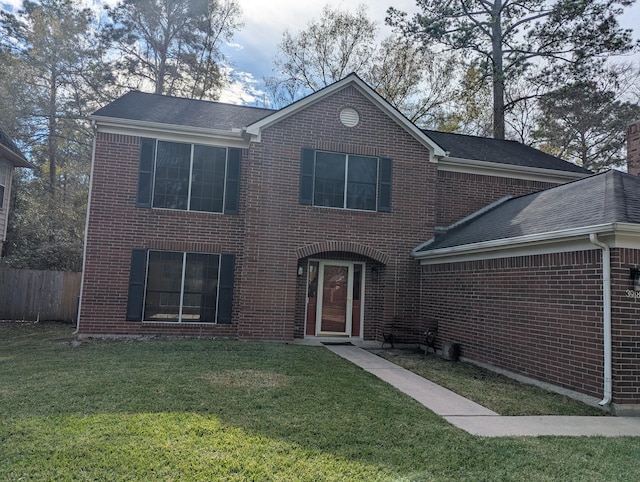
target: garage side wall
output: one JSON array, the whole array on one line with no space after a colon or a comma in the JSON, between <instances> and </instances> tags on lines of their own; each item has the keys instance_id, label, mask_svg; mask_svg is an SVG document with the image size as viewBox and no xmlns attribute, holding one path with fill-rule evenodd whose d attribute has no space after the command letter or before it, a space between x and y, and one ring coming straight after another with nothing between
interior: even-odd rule
<instances>
[{"instance_id":1,"label":"garage side wall","mask_svg":"<svg viewBox=\"0 0 640 482\"><path fill-rule=\"evenodd\" d=\"M595 397L600 396L603 384L602 339L601 252L597 250L583 251L422 266L423 313L438 324L438 342L453 341L460 343L461 356Z\"/></svg>"},{"instance_id":2,"label":"garage side wall","mask_svg":"<svg viewBox=\"0 0 640 482\"><path fill-rule=\"evenodd\" d=\"M612 365L612 373L614 392L614 400L615 404L635 405L636 413L640 413L640 291L634 291L630 278L630 267L640 267L640 250L632 249L612 249L612 350L613 354Z\"/></svg>"}]
</instances>

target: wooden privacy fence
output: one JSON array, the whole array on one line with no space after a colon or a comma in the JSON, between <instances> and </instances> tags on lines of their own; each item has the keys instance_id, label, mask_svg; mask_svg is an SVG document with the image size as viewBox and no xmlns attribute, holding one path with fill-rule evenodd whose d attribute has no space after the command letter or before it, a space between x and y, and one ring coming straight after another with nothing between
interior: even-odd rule
<instances>
[{"instance_id":1,"label":"wooden privacy fence","mask_svg":"<svg viewBox=\"0 0 640 482\"><path fill-rule=\"evenodd\" d=\"M74 321L77 316L78 301L80 292L81 273L71 272L8 269L0 268L0 320L47 321Z\"/></svg>"}]
</instances>

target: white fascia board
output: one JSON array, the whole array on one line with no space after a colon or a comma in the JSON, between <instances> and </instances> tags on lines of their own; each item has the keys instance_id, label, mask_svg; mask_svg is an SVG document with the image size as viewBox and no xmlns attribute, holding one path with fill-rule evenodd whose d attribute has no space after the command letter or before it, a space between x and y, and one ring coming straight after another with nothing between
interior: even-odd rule
<instances>
[{"instance_id":1,"label":"white fascia board","mask_svg":"<svg viewBox=\"0 0 640 482\"><path fill-rule=\"evenodd\" d=\"M503 177L537 181L563 183L590 176L593 174L579 173L514 165L475 160L447 157L439 158L438 165L438 170L445 171L467 173L498 177Z\"/></svg>"},{"instance_id":2,"label":"white fascia board","mask_svg":"<svg viewBox=\"0 0 640 482\"><path fill-rule=\"evenodd\" d=\"M640 225L629 223L612 223L557 231L504 239L494 240L472 244L438 249L424 252L413 251L412 256L419 261L421 265L425 265L510 257L525 255L531 255L594 249L593 245L589 240L589 234L594 233L601 235L601 239L612 248L625 248L640 249Z\"/></svg>"},{"instance_id":3,"label":"white fascia board","mask_svg":"<svg viewBox=\"0 0 640 482\"><path fill-rule=\"evenodd\" d=\"M431 156L445 156L446 152L376 92L356 75L349 75L343 79L303 98L248 126L246 132L252 136L255 141L259 142L262 130L303 109L352 84L369 100L413 136L416 140L429 149Z\"/></svg>"},{"instance_id":4,"label":"white fascia board","mask_svg":"<svg viewBox=\"0 0 640 482\"><path fill-rule=\"evenodd\" d=\"M35 169L37 167L23 157L2 144L0 144L0 158L4 157L6 159L15 167L22 167Z\"/></svg>"},{"instance_id":5,"label":"white fascia board","mask_svg":"<svg viewBox=\"0 0 640 482\"><path fill-rule=\"evenodd\" d=\"M220 130L188 126L176 125L98 116L90 116L89 119L95 123L97 132L143 137L148 137L171 141L227 147L249 148L250 141L241 130Z\"/></svg>"}]
</instances>

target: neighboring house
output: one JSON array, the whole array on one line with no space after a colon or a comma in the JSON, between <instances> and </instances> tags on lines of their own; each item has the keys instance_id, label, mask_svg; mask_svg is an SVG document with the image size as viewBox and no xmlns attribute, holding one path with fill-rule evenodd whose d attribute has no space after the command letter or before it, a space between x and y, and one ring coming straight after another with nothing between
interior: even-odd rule
<instances>
[{"instance_id":1,"label":"neighboring house","mask_svg":"<svg viewBox=\"0 0 640 482\"><path fill-rule=\"evenodd\" d=\"M93 114L96 131L81 307L78 328L79 335L125 335L227 336L244 340L288 340L313 338L379 342L390 332L400 341L421 342L427 328L438 326L438 342L457 341L464 357L602 399L604 387L610 387L616 409L637 407L640 402L636 295L628 276L640 263L636 234L640 189L635 178L615 172L591 176L589 171L515 142L419 130L354 74L279 111L131 92ZM604 334L603 251L611 255L611 344ZM607 376L608 360L612 362L613 381Z\"/></svg>"},{"instance_id":2,"label":"neighboring house","mask_svg":"<svg viewBox=\"0 0 640 482\"><path fill-rule=\"evenodd\" d=\"M3 253L3 247L6 240L10 201L13 169L16 167L34 168L35 166L28 162L12 140L0 129L0 253Z\"/></svg>"}]
</instances>

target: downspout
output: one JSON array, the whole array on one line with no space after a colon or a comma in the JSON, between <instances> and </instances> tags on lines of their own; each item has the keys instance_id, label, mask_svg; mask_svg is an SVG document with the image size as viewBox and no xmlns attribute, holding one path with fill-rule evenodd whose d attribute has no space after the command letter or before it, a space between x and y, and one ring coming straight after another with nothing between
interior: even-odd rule
<instances>
[{"instance_id":1,"label":"downspout","mask_svg":"<svg viewBox=\"0 0 640 482\"><path fill-rule=\"evenodd\" d=\"M95 120L91 120L91 125L94 135L93 140L89 188L87 204L87 210L85 220L84 245L83 246L83 262L81 278L81 283L78 304L78 311L76 321L76 329L73 333L73 335L78 335L80 328L80 316L82 304L82 298L84 287L85 269L86 265L87 243L91 200L93 183L93 175L96 151L97 127Z\"/></svg>"},{"instance_id":2,"label":"downspout","mask_svg":"<svg viewBox=\"0 0 640 482\"><path fill-rule=\"evenodd\" d=\"M604 344L604 397L599 403L600 406L606 406L610 404L612 399L612 343L611 320L611 268L610 249L608 245L599 240L596 233L590 233L589 238L590 242L602 249L603 282L603 322Z\"/></svg>"}]
</instances>

